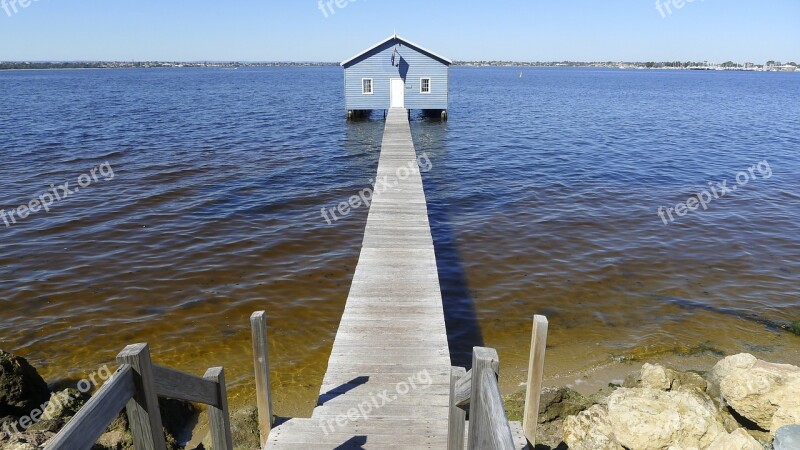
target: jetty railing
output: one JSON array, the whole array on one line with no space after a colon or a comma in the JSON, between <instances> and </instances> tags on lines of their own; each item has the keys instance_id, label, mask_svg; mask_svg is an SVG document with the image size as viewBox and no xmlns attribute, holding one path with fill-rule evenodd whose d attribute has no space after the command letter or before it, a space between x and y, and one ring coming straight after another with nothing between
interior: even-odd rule
<instances>
[{"instance_id":1,"label":"jetty railing","mask_svg":"<svg viewBox=\"0 0 800 450\"><path fill-rule=\"evenodd\" d=\"M208 405L208 411L213 449L218 450L233 450L224 373L223 367L209 368L202 378L152 364L148 344L128 345L117 357L119 366L116 372L46 446L45 450L76 449L90 449L124 407L129 421L134 447L138 450L166 450L166 445L158 402L159 397L188 401Z\"/></svg>"},{"instance_id":2,"label":"jetty railing","mask_svg":"<svg viewBox=\"0 0 800 450\"><path fill-rule=\"evenodd\" d=\"M461 450L465 448L464 443L467 412L469 412L469 429L467 435L467 449L472 450L482 449L509 450L515 449L512 431L504 409L498 383L499 371L499 358L495 349L479 347L473 347L472 368L468 373L464 368L451 367L450 406L448 437L448 450ZM544 316L534 316L527 385L523 419L523 432L531 448L535 446L536 430L541 389L548 322Z\"/></svg>"},{"instance_id":3,"label":"jetty railing","mask_svg":"<svg viewBox=\"0 0 800 450\"><path fill-rule=\"evenodd\" d=\"M91 449L110 424L124 407L129 421L134 445L137 450L166 450L166 445L158 402L159 396L207 405L213 449L233 450L224 373L222 366L208 369L202 378L151 363L148 343L128 345L117 357L118 367L116 372L46 446L45 450L76 449ZM504 409L498 383L499 371L499 358L495 349L474 347L471 371L458 367L451 367L448 450L463 450L466 435L468 450L483 449L508 450L515 449L512 431ZM266 317L264 310L251 314L251 325L259 424L262 446L266 443L273 423ZM535 446L536 429L545 355L548 321L544 316L534 316L523 421L523 432L531 448Z\"/></svg>"}]
</instances>

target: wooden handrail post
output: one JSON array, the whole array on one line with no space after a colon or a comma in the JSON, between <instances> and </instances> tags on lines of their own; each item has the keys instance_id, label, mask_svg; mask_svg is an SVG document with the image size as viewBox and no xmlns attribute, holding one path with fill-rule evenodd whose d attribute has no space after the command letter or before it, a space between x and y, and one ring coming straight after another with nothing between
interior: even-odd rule
<instances>
[{"instance_id":1,"label":"wooden handrail post","mask_svg":"<svg viewBox=\"0 0 800 450\"><path fill-rule=\"evenodd\" d=\"M459 367L451 367L450 388L450 405L448 425L448 450L464 450L464 441L466 418L466 411L456 405L456 399L455 390L456 384L460 379L466 375L466 369Z\"/></svg>"},{"instance_id":2,"label":"wooden handrail post","mask_svg":"<svg viewBox=\"0 0 800 450\"><path fill-rule=\"evenodd\" d=\"M148 345L143 343L126 346L117 356L117 361L120 365L125 364L130 365L134 372L134 382L136 391L133 397L126 405L126 411L130 425L134 445L137 450L166 450L166 444L155 386L152 371L152 364Z\"/></svg>"},{"instance_id":3,"label":"wooden handrail post","mask_svg":"<svg viewBox=\"0 0 800 450\"><path fill-rule=\"evenodd\" d=\"M514 450L514 440L504 408L497 378L491 372L484 370L482 375L481 408L477 413L485 423L490 424L482 434L486 439L481 438L481 442L484 442L481 448L497 450Z\"/></svg>"},{"instance_id":4,"label":"wooden handrail post","mask_svg":"<svg viewBox=\"0 0 800 450\"><path fill-rule=\"evenodd\" d=\"M266 444L271 430L273 414L271 396L272 398L269 364L269 353L267 335L267 326L265 312L261 311L252 314L250 319L251 323L252 339L258 413L259 426L261 443L262 447Z\"/></svg>"},{"instance_id":5,"label":"wooden handrail post","mask_svg":"<svg viewBox=\"0 0 800 450\"><path fill-rule=\"evenodd\" d=\"M473 450L479 450L490 448L491 444L489 438L491 432L490 425L484 416L480 412L484 407L481 394L483 387L482 375L484 371L491 370L495 378L499 372L499 358L495 349L479 347L474 347L472 361L472 374L470 404L470 417L468 437L468 449Z\"/></svg>"},{"instance_id":6,"label":"wooden handrail post","mask_svg":"<svg viewBox=\"0 0 800 450\"><path fill-rule=\"evenodd\" d=\"M544 366L546 345L548 329L548 321L545 316L537 315L533 318L532 334L529 361L528 374L523 421L523 433L533 448L536 443L536 435Z\"/></svg>"},{"instance_id":7,"label":"wooden handrail post","mask_svg":"<svg viewBox=\"0 0 800 450\"><path fill-rule=\"evenodd\" d=\"M233 450L233 445L231 431L224 371L223 367L209 368L204 376L204 379L217 383L218 389L218 394L217 405L208 405L208 411L212 441L212 448L215 450Z\"/></svg>"}]
</instances>

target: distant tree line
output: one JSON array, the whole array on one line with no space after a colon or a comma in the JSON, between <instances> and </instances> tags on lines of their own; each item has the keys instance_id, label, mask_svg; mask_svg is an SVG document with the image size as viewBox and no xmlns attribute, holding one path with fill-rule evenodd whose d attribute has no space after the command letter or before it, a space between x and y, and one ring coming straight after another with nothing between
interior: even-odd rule
<instances>
[{"instance_id":1,"label":"distant tree line","mask_svg":"<svg viewBox=\"0 0 800 450\"><path fill-rule=\"evenodd\" d=\"M202 68L206 67L219 68L264 67L301 66L331 66L338 65L338 63L326 62L212 62L140 62L132 61L130 62L0 62L0 70L23 69L95 69L118 68Z\"/></svg>"},{"instance_id":2,"label":"distant tree line","mask_svg":"<svg viewBox=\"0 0 800 450\"><path fill-rule=\"evenodd\" d=\"M774 66L782 66L783 64L777 61L768 61L765 65L761 65L749 62L743 63L738 63L730 61L720 64L713 64L706 61L677 61L657 62L653 61L643 62L617 61L584 62L570 61L534 62L504 61L500 60L494 60L490 61L456 61L454 64L464 66L504 66L527 67L550 67L557 66L580 67L617 67L622 66L631 67L654 68L671 68L680 69L713 67L734 68L740 67L745 68L760 68ZM792 62L785 65L799 67L796 63Z\"/></svg>"}]
</instances>

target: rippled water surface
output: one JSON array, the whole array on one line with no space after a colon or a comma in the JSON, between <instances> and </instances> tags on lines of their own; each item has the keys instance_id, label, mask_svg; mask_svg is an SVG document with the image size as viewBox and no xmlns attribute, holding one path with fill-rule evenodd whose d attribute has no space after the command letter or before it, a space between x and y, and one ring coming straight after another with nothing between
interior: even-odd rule
<instances>
[{"instance_id":1,"label":"rippled water surface","mask_svg":"<svg viewBox=\"0 0 800 450\"><path fill-rule=\"evenodd\" d=\"M800 364L800 338L781 328L800 317L800 91L800 74L540 69L452 68L450 122L444 123L415 116L412 127L418 152L427 152L434 168L424 176L455 363L465 362L469 347L480 343L499 349L507 389L524 378L532 314L546 314L550 321L546 377L575 379L612 363L667 354L710 356L747 351L773 361ZM330 225L319 214L367 186L377 167L383 124L379 117L349 124L344 120L341 68L21 71L0 73L0 152L3 178L0 206L7 211L38 197L53 184L77 186L77 177L108 161L114 178L104 177L44 210L0 228L0 335L3 349L27 356L52 381L78 377L112 360L126 343L150 342L156 362L200 374L210 365L226 366L235 404L249 402L253 390L248 315L263 308L268 313L277 414L304 414L313 406L355 267L367 211L363 208ZM723 181L736 187L736 174L754 167L745 186L665 225L657 213Z\"/></svg>"}]
</instances>

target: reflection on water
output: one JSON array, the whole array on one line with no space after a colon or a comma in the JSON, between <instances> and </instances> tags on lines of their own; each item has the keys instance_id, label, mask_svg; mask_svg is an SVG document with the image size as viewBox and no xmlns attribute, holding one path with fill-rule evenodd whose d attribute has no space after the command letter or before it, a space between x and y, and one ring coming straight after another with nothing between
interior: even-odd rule
<instances>
[{"instance_id":1,"label":"reflection on water","mask_svg":"<svg viewBox=\"0 0 800 450\"><path fill-rule=\"evenodd\" d=\"M517 69L452 69L450 122L414 117L412 129L418 152L427 152L434 168L424 176L454 362L466 365L472 345L497 347L506 389L524 379L532 314L546 314L550 320L546 377L571 381L615 361L675 354L706 356L705 365L722 353L748 351L773 361L800 364L800 339L779 327L800 317L800 207L800 139L796 132L800 78L795 74L539 69L519 78ZM226 366L234 405L252 401L249 315L256 310L267 310L276 408L279 415L308 415L315 401L358 257L367 211L364 207L329 225L319 214L368 186L377 167L383 118L345 122L340 68L277 68L244 70L147 70L4 72L0 78L7 90L0 105L0 151L4 178L0 208L10 209L108 160L116 177L0 232L0 333L3 349L28 356L50 381L81 377L110 361L128 343L149 341L156 361L198 374L215 365ZM711 181L722 180L767 158L775 174L666 227L656 209L681 202Z\"/></svg>"}]
</instances>

